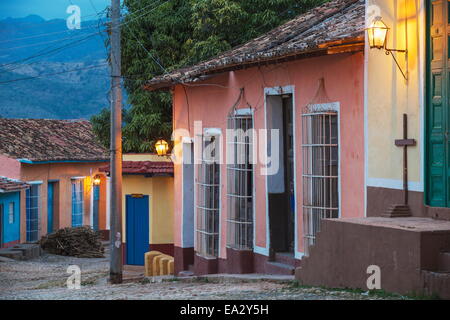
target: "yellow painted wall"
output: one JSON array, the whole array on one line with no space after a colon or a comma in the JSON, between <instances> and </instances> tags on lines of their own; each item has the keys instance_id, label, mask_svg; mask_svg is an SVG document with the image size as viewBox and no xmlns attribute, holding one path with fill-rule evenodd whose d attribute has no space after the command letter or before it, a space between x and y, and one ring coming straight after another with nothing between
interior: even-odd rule
<instances>
[{"instance_id":1,"label":"yellow painted wall","mask_svg":"<svg viewBox=\"0 0 450 320\"><path fill-rule=\"evenodd\" d=\"M171 162L171 160L169 156L159 156L155 154L149 154L151 153L143 154L136 154L130 153L128 154L124 154L123 157L123 161L145 161L164 162Z\"/></svg>"},{"instance_id":2,"label":"yellow painted wall","mask_svg":"<svg viewBox=\"0 0 450 320\"><path fill-rule=\"evenodd\" d=\"M384 186L389 188L395 185L401 188L403 159L402 148L394 146L394 140L403 138L402 113L408 113L408 136L417 140L417 147L409 147L409 181L418 192L423 190L422 176L423 130L423 109L425 46L425 5L424 0L369 0L365 3L367 7L366 24L370 24L374 16L380 15L390 29L388 37L388 48L409 49L407 60L404 53L394 53L403 69L408 71L408 82L404 79L391 57L385 54L384 50L366 48L366 119L367 171L367 185L374 186L383 179L388 179Z\"/></svg>"},{"instance_id":3,"label":"yellow painted wall","mask_svg":"<svg viewBox=\"0 0 450 320\"><path fill-rule=\"evenodd\" d=\"M123 175L123 197L122 212L124 213L122 218L123 232L123 242L126 242L126 195L137 194L149 195L149 207L150 211L149 215L150 227L149 234L150 244L169 244L173 243L173 204L174 200L173 195L173 177L155 177L147 178L142 175Z\"/></svg>"}]
</instances>

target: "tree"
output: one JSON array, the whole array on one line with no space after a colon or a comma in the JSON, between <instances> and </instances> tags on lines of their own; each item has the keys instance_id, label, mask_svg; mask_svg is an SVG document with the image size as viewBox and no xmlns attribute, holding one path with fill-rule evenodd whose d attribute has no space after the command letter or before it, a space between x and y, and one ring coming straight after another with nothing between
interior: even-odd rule
<instances>
[{"instance_id":1,"label":"tree","mask_svg":"<svg viewBox=\"0 0 450 320\"><path fill-rule=\"evenodd\" d=\"M326 1L327 0L172 0L164 2L160 0L123 0L123 8L127 12L122 25L122 70L124 77L124 85L128 95L128 101L131 106L123 130L123 151L128 152L152 152L157 139L163 138L169 141L172 129L172 106L170 92L148 92L142 89L146 81L158 75L204 60L260 35L305 11ZM97 129L104 132L98 132L101 140L105 141L110 132L101 122L107 116L103 113L91 119Z\"/></svg>"}]
</instances>

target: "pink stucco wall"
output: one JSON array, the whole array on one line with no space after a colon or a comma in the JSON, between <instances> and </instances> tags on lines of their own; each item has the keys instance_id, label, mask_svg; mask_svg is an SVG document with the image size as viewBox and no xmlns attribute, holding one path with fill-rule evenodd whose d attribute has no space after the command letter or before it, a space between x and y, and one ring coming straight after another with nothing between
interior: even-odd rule
<instances>
[{"instance_id":1,"label":"pink stucco wall","mask_svg":"<svg viewBox=\"0 0 450 320\"><path fill-rule=\"evenodd\" d=\"M0 155L0 176L3 176L12 179L20 179L20 162L15 159L10 158L2 155Z\"/></svg>"},{"instance_id":2,"label":"pink stucco wall","mask_svg":"<svg viewBox=\"0 0 450 320\"><path fill-rule=\"evenodd\" d=\"M201 119L204 128L221 128L225 134L227 115L239 96L240 88L245 86L245 97L254 110L254 121L255 129L265 128L265 103L264 88L284 86L294 86L294 111L295 115L296 163L297 238L298 253L303 252L302 217L302 191L301 118L302 110L314 97L317 91L319 79L323 77L329 98L340 103L340 143L341 217L364 217L364 152L363 53L354 53L325 56L225 73L198 84L185 86L177 85L174 89L174 129L188 129L193 137L193 122ZM267 225L266 216L266 177L259 174L260 165L255 168L256 200L256 217L255 226L256 246L265 248L269 245L266 236ZM175 245L181 247L182 199L182 183L181 166L175 163ZM220 258L226 258L226 225L227 208L226 197L226 167L222 164L221 171L222 197L221 208L221 243Z\"/></svg>"}]
</instances>

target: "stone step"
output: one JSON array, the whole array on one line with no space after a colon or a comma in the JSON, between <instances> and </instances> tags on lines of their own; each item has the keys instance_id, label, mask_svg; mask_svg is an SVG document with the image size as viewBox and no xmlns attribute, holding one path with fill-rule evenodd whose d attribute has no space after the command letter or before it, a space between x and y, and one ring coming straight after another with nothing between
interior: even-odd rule
<instances>
[{"instance_id":1,"label":"stone step","mask_svg":"<svg viewBox=\"0 0 450 320\"><path fill-rule=\"evenodd\" d=\"M450 300L450 272L442 272L422 271L422 278L424 290L423 294L434 297L436 296L441 299Z\"/></svg>"},{"instance_id":2,"label":"stone step","mask_svg":"<svg viewBox=\"0 0 450 320\"><path fill-rule=\"evenodd\" d=\"M275 262L278 262L283 264L295 266L295 259L294 254L288 253L275 253Z\"/></svg>"},{"instance_id":3,"label":"stone step","mask_svg":"<svg viewBox=\"0 0 450 320\"><path fill-rule=\"evenodd\" d=\"M294 266L291 265L278 262L267 262L266 267L266 273L269 274L288 275L294 275L295 270Z\"/></svg>"},{"instance_id":4,"label":"stone step","mask_svg":"<svg viewBox=\"0 0 450 320\"><path fill-rule=\"evenodd\" d=\"M186 270L184 271L180 271L178 274L179 277L190 277L194 276L194 273L191 271Z\"/></svg>"},{"instance_id":5,"label":"stone step","mask_svg":"<svg viewBox=\"0 0 450 320\"><path fill-rule=\"evenodd\" d=\"M19 250L14 250L10 248L6 248L4 249L0 249L0 257L5 257L10 259L19 260L23 260L23 252Z\"/></svg>"},{"instance_id":6,"label":"stone step","mask_svg":"<svg viewBox=\"0 0 450 320\"><path fill-rule=\"evenodd\" d=\"M12 247L13 250L21 251L23 256L23 260L29 260L37 258L41 256L42 250L39 244L20 244Z\"/></svg>"},{"instance_id":7,"label":"stone step","mask_svg":"<svg viewBox=\"0 0 450 320\"><path fill-rule=\"evenodd\" d=\"M439 254L438 265L438 270L441 272L450 272L450 252L442 252Z\"/></svg>"}]
</instances>

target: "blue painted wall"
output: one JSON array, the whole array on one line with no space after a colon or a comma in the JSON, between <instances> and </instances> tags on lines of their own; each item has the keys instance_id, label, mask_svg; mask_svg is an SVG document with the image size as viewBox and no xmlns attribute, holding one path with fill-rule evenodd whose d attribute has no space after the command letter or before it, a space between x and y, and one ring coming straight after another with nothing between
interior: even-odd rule
<instances>
[{"instance_id":1,"label":"blue painted wall","mask_svg":"<svg viewBox=\"0 0 450 320\"><path fill-rule=\"evenodd\" d=\"M9 242L16 241L20 241L20 192L12 192L10 193L0 193L0 204L3 204L4 211L3 209L2 226L2 243L5 244ZM14 201L14 222L10 224L9 217L9 203Z\"/></svg>"}]
</instances>

